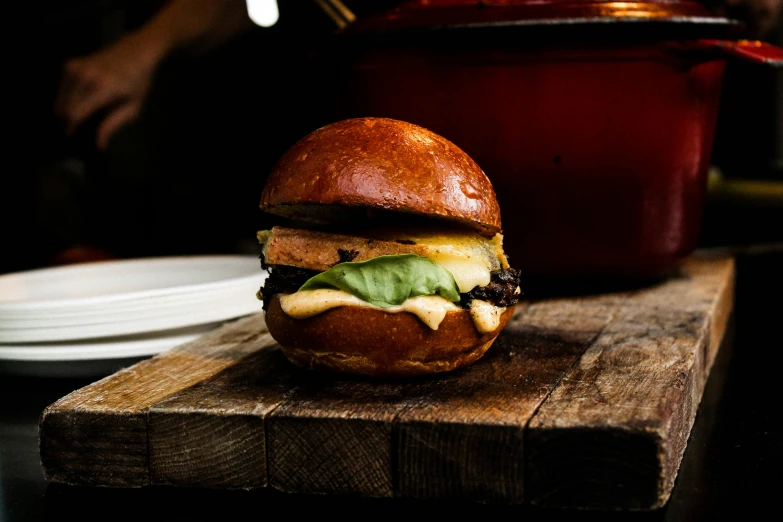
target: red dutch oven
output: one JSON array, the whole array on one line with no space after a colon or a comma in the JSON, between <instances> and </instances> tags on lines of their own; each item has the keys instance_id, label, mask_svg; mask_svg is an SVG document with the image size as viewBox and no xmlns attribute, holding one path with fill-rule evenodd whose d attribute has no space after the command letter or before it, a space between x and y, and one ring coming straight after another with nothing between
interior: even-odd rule
<instances>
[{"instance_id":1,"label":"red dutch oven","mask_svg":"<svg viewBox=\"0 0 783 522\"><path fill-rule=\"evenodd\" d=\"M526 276L648 277L666 273L695 248L705 197L707 176L725 63L730 58L781 66L783 50L767 44L729 39L738 23L709 13L700 3L656 0L640 3L563 0L420 0L408 2L388 13L356 22L342 33L339 117L386 116L416 123L445 136L471 155L490 177L501 203L506 251Z\"/></svg>"}]
</instances>

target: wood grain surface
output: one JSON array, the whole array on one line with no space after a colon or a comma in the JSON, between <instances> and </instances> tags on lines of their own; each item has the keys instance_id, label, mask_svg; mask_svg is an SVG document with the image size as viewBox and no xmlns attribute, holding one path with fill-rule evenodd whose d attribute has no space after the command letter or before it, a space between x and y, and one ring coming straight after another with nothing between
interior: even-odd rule
<instances>
[{"instance_id":1,"label":"wood grain surface","mask_svg":"<svg viewBox=\"0 0 783 522\"><path fill-rule=\"evenodd\" d=\"M280 355L279 350L264 349L276 345L269 334L263 334L252 341L260 348L236 365L192 387L183 390L150 408L148 416L148 428L151 483L168 485L242 488L263 487L267 483L264 416L276 406L287 394L288 373L281 368L288 364Z\"/></svg>"},{"instance_id":2,"label":"wood grain surface","mask_svg":"<svg viewBox=\"0 0 783 522\"><path fill-rule=\"evenodd\" d=\"M398 418L399 442L399 495L420 498L469 498L486 501L523 502L524 468L523 438L525 426L540 404L596 337L611 317L610 311L603 309L588 310L584 307L574 308L563 302L540 302L517 312L482 363L440 379L437 386L410 404Z\"/></svg>"},{"instance_id":3,"label":"wood grain surface","mask_svg":"<svg viewBox=\"0 0 783 522\"><path fill-rule=\"evenodd\" d=\"M287 362L257 316L237 321L188 345L139 364L66 396L43 412L40 428L42 463L50 481L123 487L149 484L236 488L270 487L287 492L441 499L456 498L480 501L604 509L655 509L668 499L709 372L725 330L732 305L734 267L731 259L693 259L683 264L681 272L670 279L630 291L544 300L518 305L514 317L485 357L470 367L444 375L401 380L367 380L299 369Z\"/></svg>"},{"instance_id":4,"label":"wood grain surface","mask_svg":"<svg viewBox=\"0 0 783 522\"><path fill-rule=\"evenodd\" d=\"M45 476L49 481L73 484L136 487L149 484L149 457L146 420L147 411L152 405L217 373L263 347L265 327L262 316L257 315L234 322L171 351L144 361L72 393L46 408L40 419L40 448L42 464Z\"/></svg>"},{"instance_id":5,"label":"wood grain surface","mask_svg":"<svg viewBox=\"0 0 783 522\"><path fill-rule=\"evenodd\" d=\"M689 263L683 267L682 277L635 295L631 307L624 301L616 305L617 315L563 379L533 417L527 431L529 499L534 504L599 508L651 509L662 506L668 499L706 381L724 331L733 300L733 261L723 260L707 264Z\"/></svg>"}]
</instances>

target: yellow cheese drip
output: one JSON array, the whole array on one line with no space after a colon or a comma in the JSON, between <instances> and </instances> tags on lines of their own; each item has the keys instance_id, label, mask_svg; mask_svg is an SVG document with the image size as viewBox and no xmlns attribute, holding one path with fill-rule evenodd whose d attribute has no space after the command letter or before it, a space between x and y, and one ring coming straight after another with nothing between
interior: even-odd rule
<instances>
[{"instance_id":1,"label":"yellow cheese drip","mask_svg":"<svg viewBox=\"0 0 783 522\"><path fill-rule=\"evenodd\" d=\"M453 275L460 293L466 293L477 287L483 287L490 283L492 270L505 269L509 267L502 248L503 235L497 234L490 239L478 234L435 228L427 229L388 229L376 230L372 237L389 241L406 239L426 248L419 254L441 265ZM265 230L257 233L258 239L265 249L271 233Z\"/></svg>"},{"instance_id":2,"label":"yellow cheese drip","mask_svg":"<svg viewBox=\"0 0 783 522\"><path fill-rule=\"evenodd\" d=\"M411 240L418 245L427 247L426 251L421 254L444 267L451 272L461 293L466 293L476 287L482 287L490 284L490 271L509 267L502 249L502 234L497 234L490 239L477 234L430 228L431 229L393 230L378 231L375 235L381 239L403 238Z\"/></svg>"},{"instance_id":3,"label":"yellow cheese drip","mask_svg":"<svg viewBox=\"0 0 783 522\"><path fill-rule=\"evenodd\" d=\"M481 333L486 333L491 332L498 328L501 316L505 308L500 308L495 306L488 302L475 299L472 302L470 312L476 329Z\"/></svg>"},{"instance_id":4,"label":"yellow cheese drip","mask_svg":"<svg viewBox=\"0 0 783 522\"><path fill-rule=\"evenodd\" d=\"M461 294L469 292L474 288L486 286L490 283L491 277L489 268L480 262L465 258L442 254L430 256L430 259L444 268L452 274Z\"/></svg>"},{"instance_id":5,"label":"yellow cheese drip","mask_svg":"<svg viewBox=\"0 0 783 522\"><path fill-rule=\"evenodd\" d=\"M408 299L400 305L388 308L384 308L373 305L353 295L343 291L334 289L318 289L298 292L279 296L282 310L288 315L297 319L308 318L340 306L355 306L380 310L389 313L409 312L415 315L432 330L437 330L447 312L462 310L457 305L439 296L420 296ZM503 310L483 301L474 300L471 311L471 315L478 331L484 333L492 331L498 327L500 315Z\"/></svg>"},{"instance_id":6,"label":"yellow cheese drip","mask_svg":"<svg viewBox=\"0 0 783 522\"><path fill-rule=\"evenodd\" d=\"M408 312L415 315L433 330L437 330L448 311L460 310L460 308L451 302L439 296L420 296L408 299L399 306L384 308L373 305L353 295L343 291L334 289L319 289L296 292L292 294L282 295L280 299L281 307L286 314L297 319L308 318L334 308L342 306L355 306L376 309L391 313Z\"/></svg>"}]
</instances>

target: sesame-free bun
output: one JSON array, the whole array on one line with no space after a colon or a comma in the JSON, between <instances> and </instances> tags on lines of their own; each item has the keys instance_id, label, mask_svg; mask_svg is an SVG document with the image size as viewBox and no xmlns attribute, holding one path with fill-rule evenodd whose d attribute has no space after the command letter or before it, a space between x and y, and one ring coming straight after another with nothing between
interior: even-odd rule
<instances>
[{"instance_id":1,"label":"sesame-free bun","mask_svg":"<svg viewBox=\"0 0 783 522\"><path fill-rule=\"evenodd\" d=\"M490 237L501 230L500 210L490 181L481 169L465 152L443 137L419 126L398 120L368 117L344 120L322 127L303 138L284 154L271 173L262 195L260 207L270 213L298 220L321 224L350 221L366 216L368 211L388 211L435 218L468 227Z\"/></svg>"},{"instance_id":2,"label":"sesame-free bun","mask_svg":"<svg viewBox=\"0 0 783 522\"><path fill-rule=\"evenodd\" d=\"M295 319L284 313L281 307L279 297L275 295L266 313L266 321L270 334L280 345L285 356L297 366L379 377L399 377L451 371L474 362L486 352L513 314L514 307L510 307L502 314L499 328L483 335L475 329L469 310L449 311L437 330L432 330L414 315L408 312L390 313L378 309L350 306L338 307L306 319Z\"/></svg>"}]
</instances>

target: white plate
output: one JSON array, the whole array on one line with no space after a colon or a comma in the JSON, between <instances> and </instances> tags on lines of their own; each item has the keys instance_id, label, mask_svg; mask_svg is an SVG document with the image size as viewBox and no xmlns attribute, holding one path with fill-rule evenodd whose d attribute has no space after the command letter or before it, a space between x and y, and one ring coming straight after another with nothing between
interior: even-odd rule
<instances>
[{"instance_id":1,"label":"white plate","mask_svg":"<svg viewBox=\"0 0 783 522\"><path fill-rule=\"evenodd\" d=\"M43 344L13 345L0 345L0 374L9 374L44 377L93 377L107 375L145 358L168 350L194 340L205 333L218 327L222 323L214 323L155 334L143 334L139 335L79 342L66 342Z\"/></svg>"},{"instance_id":2,"label":"white plate","mask_svg":"<svg viewBox=\"0 0 783 522\"><path fill-rule=\"evenodd\" d=\"M241 296L220 302L213 301L198 303L202 306L173 307L168 310L157 309L154 315L143 314L120 317L113 322L101 322L93 324L80 324L46 327L15 329L0 329L0 343L32 343L94 339L149 332L161 332L166 330L232 319L261 311L261 303L253 296L251 297Z\"/></svg>"},{"instance_id":3,"label":"white plate","mask_svg":"<svg viewBox=\"0 0 783 522\"><path fill-rule=\"evenodd\" d=\"M10 312L24 310L41 310L51 307L58 308L75 305L112 303L118 301L165 295L180 291L200 291L258 275L261 267L256 256L183 256L124 260L90 263L27 271L0 276L0 312Z\"/></svg>"},{"instance_id":4,"label":"white plate","mask_svg":"<svg viewBox=\"0 0 783 522\"><path fill-rule=\"evenodd\" d=\"M114 261L37 270L0 276L0 343L43 342L87 339L167 330L226 320L261 311L261 304L254 295L266 277L256 256L192 256Z\"/></svg>"},{"instance_id":5,"label":"white plate","mask_svg":"<svg viewBox=\"0 0 783 522\"><path fill-rule=\"evenodd\" d=\"M13 345L6 344L0 345L0 360L37 361L43 362L105 359L146 356L153 355L193 340L216 327L221 323L210 324L164 332L157 334L145 334L115 338L106 338L77 342L68 342L25 344Z\"/></svg>"}]
</instances>

